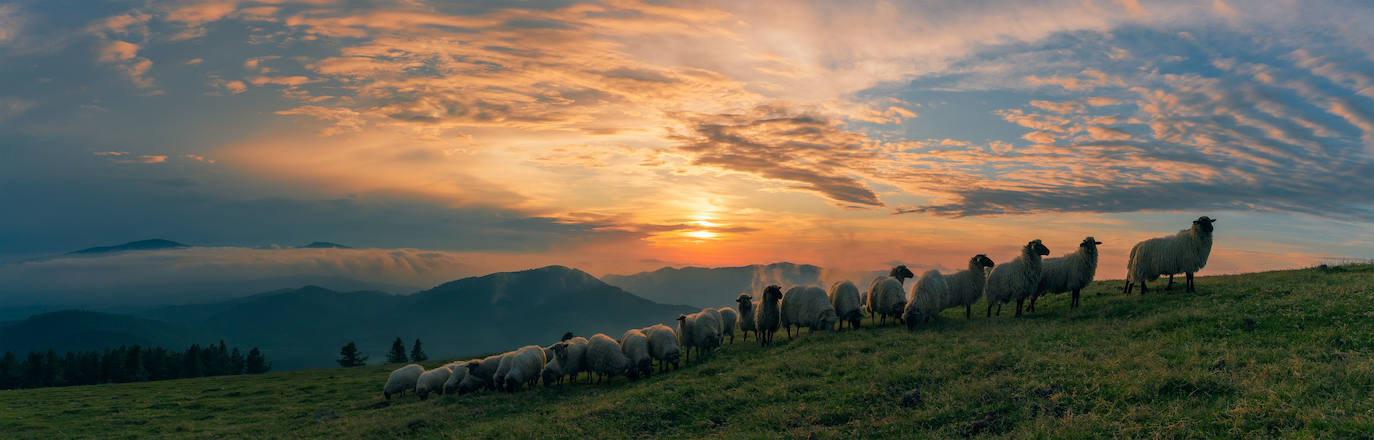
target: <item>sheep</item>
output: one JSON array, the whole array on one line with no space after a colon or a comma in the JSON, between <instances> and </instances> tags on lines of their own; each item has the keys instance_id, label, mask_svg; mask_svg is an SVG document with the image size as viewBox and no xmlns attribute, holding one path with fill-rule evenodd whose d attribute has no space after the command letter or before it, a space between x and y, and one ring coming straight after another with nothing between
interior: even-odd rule
<instances>
[{"instance_id":1,"label":"sheep","mask_svg":"<svg viewBox=\"0 0 1374 440\"><path fill-rule=\"evenodd\" d=\"M615 340L604 334L598 333L588 340L584 361L588 370L596 375L598 383L603 375L609 383L614 376L626 374L631 367L631 360L623 352L620 346Z\"/></svg>"},{"instance_id":2,"label":"sheep","mask_svg":"<svg viewBox=\"0 0 1374 440\"><path fill-rule=\"evenodd\" d=\"M745 341L752 331L757 339L758 335L758 328L756 322L754 310L755 306L750 295L746 293L741 293L737 298L736 302L739 306L739 312L740 316L739 323L739 329L742 333L742 337Z\"/></svg>"},{"instance_id":3,"label":"sheep","mask_svg":"<svg viewBox=\"0 0 1374 440\"><path fill-rule=\"evenodd\" d=\"M670 364L675 369L679 367L680 351L677 334L668 326L661 324L658 324L644 329L644 333L648 336L650 353L652 358L659 361L659 368L662 372L666 367L664 363Z\"/></svg>"},{"instance_id":4,"label":"sheep","mask_svg":"<svg viewBox=\"0 0 1374 440\"><path fill-rule=\"evenodd\" d=\"M710 315L715 320L713 321L707 320L706 322L714 323L717 337L723 337L724 331L724 318L718 309L711 308L704 308L699 313ZM717 348L720 344L716 344Z\"/></svg>"},{"instance_id":5,"label":"sheep","mask_svg":"<svg viewBox=\"0 0 1374 440\"><path fill-rule=\"evenodd\" d=\"M575 383L579 373L586 370L584 359L588 341L585 337L575 337L554 345L555 357L559 359L560 368L565 375L570 375L573 383Z\"/></svg>"},{"instance_id":6,"label":"sheep","mask_svg":"<svg viewBox=\"0 0 1374 440\"><path fill-rule=\"evenodd\" d=\"M503 360L503 364L507 364L504 372L502 389L508 392L514 392L523 388L528 385L533 385L540 377L546 363L545 355L542 347L535 345L528 345L517 350Z\"/></svg>"},{"instance_id":7,"label":"sheep","mask_svg":"<svg viewBox=\"0 0 1374 440\"><path fill-rule=\"evenodd\" d=\"M955 302L949 306L964 306L966 310L966 319L971 319L971 306L984 296L987 274L985 269L995 267L994 262L984 254L978 254L970 259L967 270L960 271L950 275L944 276L945 281L949 288L951 299Z\"/></svg>"},{"instance_id":8,"label":"sheep","mask_svg":"<svg viewBox=\"0 0 1374 440\"><path fill-rule=\"evenodd\" d=\"M475 382L490 389L495 389L494 375L499 366L501 358L505 355L505 353L488 356L477 363L477 366L470 368L469 374Z\"/></svg>"},{"instance_id":9,"label":"sheep","mask_svg":"<svg viewBox=\"0 0 1374 440\"><path fill-rule=\"evenodd\" d=\"M993 304L997 303L999 316L1001 305L1013 300L1018 304L1015 316L1020 317L1024 300L1034 294L1039 285L1042 274L1042 256L1048 254L1049 250L1042 244L1041 240L1037 239L1029 242L1022 248L1020 256L1010 262L996 266L987 277L986 296L988 304L988 317L992 315L991 309Z\"/></svg>"},{"instance_id":10,"label":"sheep","mask_svg":"<svg viewBox=\"0 0 1374 440\"><path fill-rule=\"evenodd\" d=\"M798 326L798 336L802 327L808 328L813 331L822 330L834 332L838 317L825 291L818 287L812 286L803 287L799 286L789 290L782 300L780 308L781 312L781 325L786 329L790 338L792 325Z\"/></svg>"},{"instance_id":11,"label":"sheep","mask_svg":"<svg viewBox=\"0 0 1374 440\"><path fill-rule=\"evenodd\" d=\"M555 353L555 357L549 358L548 362L541 371L540 375L545 387L552 387L562 382L566 375L561 367L561 365Z\"/></svg>"},{"instance_id":12,"label":"sheep","mask_svg":"<svg viewBox=\"0 0 1374 440\"><path fill-rule=\"evenodd\" d=\"M419 378L424 372L424 368L417 364L409 364L393 371L389 376L384 386L383 392L386 399L389 400L392 394L396 394L403 395L405 390L414 389Z\"/></svg>"},{"instance_id":13,"label":"sheep","mask_svg":"<svg viewBox=\"0 0 1374 440\"><path fill-rule=\"evenodd\" d=\"M708 309L689 315L680 315L677 333L682 347L687 350L687 359L690 360L690 353L694 347L697 351L699 356L706 352L714 349L720 345L721 337L719 331L721 326L717 318L718 312L710 313L715 311Z\"/></svg>"},{"instance_id":14,"label":"sheep","mask_svg":"<svg viewBox=\"0 0 1374 440\"><path fill-rule=\"evenodd\" d=\"M1090 235L1082 241L1076 251L1061 257L1043 259L1042 267L1042 276L1038 294L1072 292L1070 309L1079 307L1080 291L1091 283L1095 275L1098 259L1098 245L1103 244ZM1033 312L1036 300L1032 299L1030 308Z\"/></svg>"},{"instance_id":15,"label":"sheep","mask_svg":"<svg viewBox=\"0 0 1374 440\"><path fill-rule=\"evenodd\" d=\"M443 383L442 394L453 394L459 392L463 383L467 380L469 374L470 362L455 362L447 365L452 369L448 379Z\"/></svg>"},{"instance_id":16,"label":"sheep","mask_svg":"<svg viewBox=\"0 0 1374 440\"><path fill-rule=\"evenodd\" d=\"M492 377L491 384L492 389L499 391L505 390L505 378L511 367L514 357L515 351L511 351L503 354L501 358L498 361L498 366Z\"/></svg>"},{"instance_id":17,"label":"sheep","mask_svg":"<svg viewBox=\"0 0 1374 440\"><path fill-rule=\"evenodd\" d=\"M840 328L847 321L853 329L858 329L862 316L862 306L860 293L856 286L850 281L841 281L833 284L828 294L831 303L839 320Z\"/></svg>"},{"instance_id":18,"label":"sheep","mask_svg":"<svg viewBox=\"0 0 1374 440\"><path fill-rule=\"evenodd\" d=\"M718 309L717 309L722 318L722 339L726 336L730 337L730 341L733 345L734 331L740 316L735 310L729 307L723 307Z\"/></svg>"},{"instance_id":19,"label":"sheep","mask_svg":"<svg viewBox=\"0 0 1374 440\"><path fill-rule=\"evenodd\" d=\"M888 277L876 280L871 284L867 299L867 309L873 316L876 321L880 315L884 324L888 317L900 319L906 306L905 295L903 286L905 278L910 278L915 275L904 265L899 265L890 270Z\"/></svg>"},{"instance_id":20,"label":"sheep","mask_svg":"<svg viewBox=\"0 0 1374 440\"><path fill-rule=\"evenodd\" d=\"M777 285L769 285L764 290L762 297L762 301L758 306L756 310L755 318L757 329L760 334L760 341L761 345L765 346L771 343L774 334L780 325L781 312L779 303L782 298L782 294L781 287Z\"/></svg>"},{"instance_id":21,"label":"sheep","mask_svg":"<svg viewBox=\"0 0 1374 440\"><path fill-rule=\"evenodd\" d=\"M640 376L649 377L652 373L652 357L650 352L648 336L642 331L638 329L632 329L625 332L619 340L622 352L631 360L631 367L627 374L630 380L637 380Z\"/></svg>"},{"instance_id":22,"label":"sheep","mask_svg":"<svg viewBox=\"0 0 1374 440\"><path fill-rule=\"evenodd\" d=\"M934 319L943 309L955 305L956 301L952 298L950 289L943 275L937 270L932 269L924 273L914 284L910 297L903 314L902 319L909 330L914 330L917 325Z\"/></svg>"},{"instance_id":23,"label":"sheep","mask_svg":"<svg viewBox=\"0 0 1374 440\"><path fill-rule=\"evenodd\" d=\"M447 382L452 371L449 366L445 365L431 370L424 371L417 380L415 390L420 399L423 400L431 393L437 393L442 394L444 384Z\"/></svg>"},{"instance_id":24,"label":"sheep","mask_svg":"<svg viewBox=\"0 0 1374 440\"><path fill-rule=\"evenodd\" d=\"M1141 285L1141 295L1147 294L1146 282L1158 279L1160 275L1169 275L1170 280L1166 290L1171 290L1174 275L1180 273L1186 274L1186 292L1196 292L1194 282L1194 273L1200 270L1206 265L1212 245L1215 220L1204 215L1193 221L1192 226L1171 236L1153 238L1138 243L1132 248L1128 265L1126 285L1123 289L1124 294L1130 294L1136 281Z\"/></svg>"}]
</instances>

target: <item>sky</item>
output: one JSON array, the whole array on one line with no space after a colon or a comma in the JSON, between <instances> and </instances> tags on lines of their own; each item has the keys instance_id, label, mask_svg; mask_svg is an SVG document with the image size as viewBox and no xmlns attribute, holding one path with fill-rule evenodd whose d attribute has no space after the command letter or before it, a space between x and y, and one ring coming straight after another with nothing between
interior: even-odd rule
<instances>
[{"instance_id":1,"label":"sky","mask_svg":"<svg viewBox=\"0 0 1374 440\"><path fill-rule=\"evenodd\" d=\"M1028 240L1042 238L1054 256L1071 251L1087 235L1103 241L1100 277L1121 277L1131 244L1186 228L1200 214L1218 219L1214 253L1203 275L1308 266L1330 257L1374 258L1374 6L1366 2L1093 0L876 2L424 1L125 1L11 0L0 3L0 262L0 279L38 281L70 274L116 273L145 278L293 271L342 274L413 285L559 263L602 275L685 265L720 266L788 261L856 271L898 264L957 270L975 253L1009 261ZM68 250L160 237L202 247L106 258L62 257ZM289 250L312 240L344 243L356 250Z\"/></svg>"}]
</instances>

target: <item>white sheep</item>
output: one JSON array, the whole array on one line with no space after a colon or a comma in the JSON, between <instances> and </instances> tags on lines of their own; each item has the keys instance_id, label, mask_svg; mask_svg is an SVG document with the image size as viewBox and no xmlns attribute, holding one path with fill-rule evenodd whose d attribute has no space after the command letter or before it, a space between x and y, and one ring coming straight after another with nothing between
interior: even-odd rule
<instances>
[{"instance_id":1,"label":"white sheep","mask_svg":"<svg viewBox=\"0 0 1374 440\"><path fill-rule=\"evenodd\" d=\"M399 368L390 373L383 390L385 398L389 400L392 394L396 394L403 395L405 390L410 390L415 389L418 379L424 372L424 368L417 364L410 364Z\"/></svg>"},{"instance_id":2,"label":"white sheep","mask_svg":"<svg viewBox=\"0 0 1374 440\"><path fill-rule=\"evenodd\" d=\"M508 392L513 392L521 389L528 385L533 385L539 379L546 362L545 354L542 347L535 345L528 345L517 350L508 358L508 367L504 373L504 383L501 388Z\"/></svg>"},{"instance_id":3,"label":"white sheep","mask_svg":"<svg viewBox=\"0 0 1374 440\"><path fill-rule=\"evenodd\" d=\"M469 374L473 381L490 389L495 389L496 385L493 379L496 371L499 367L501 358L505 355L505 353L488 356L480 360L475 367L470 368Z\"/></svg>"},{"instance_id":4,"label":"white sheep","mask_svg":"<svg viewBox=\"0 0 1374 440\"><path fill-rule=\"evenodd\" d=\"M1049 250L1042 244L1041 240L1037 239L1029 242L1023 247L1019 256L1010 262L996 266L988 276L986 290L986 296L988 303L988 317L992 315L991 308L995 302L998 306L999 316L1001 305L1013 300L1017 303L1016 317L1021 316L1023 303L1025 299L1033 295L1039 287L1039 282L1042 275L1042 256L1048 254Z\"/></svg>"},{"instance_id":5,"label":"white sheep","mask_svg":"<svg viewBox=\"0 0 1374 440\"><path fill-rule=\"evenodd\" d=\"M742 339L746 340L751 332L758 338L758 328L756 322L754 310L756 305L752 302L752 296L746 293L741 293L735 302L738 304L740 317L738 326L742 334Z\"/></svg>"},{"instance_id":6,"label":"white sheep","mask_svg":"<svg viewBox=\"0 0 1374 440\"><path fill-rule=\"evenodd\" d=\"M585 337L575 337L554 346L555 350L555 355L559 360L560 368L565 375L571 376L571 382L575 383L580 372L587 371L585 365L584 359L588 341Z\"/></svg>"},{"instance_id":7,"label":"white sheep","mask_svg":"<svg viewBox=\"0 0 1374 440\"><path fill-rule=\"evenodd\" d=\"M666 367L665 362L670 365L675 369L679 367L679 363L681 354L676 332L671 328L662 324L658 324L644 329L644 333L648 336L650 352L652 358L659 361L659 368L662 372Z\"/></svg>"},{"instance_id":8,"label":"white sheep","mask_svg":"<svg viewBox=\"0 0 1374 440\"><path fill-rule=\"evenodd\" d=\"M1146 282L1156 280L1162 275L1168 275L1170 280L1166 290L1170 290L1173 284L1173 275L1180 273L1186 274L1186 292L1195 292L1194 273L1205 267L1212 247L1215 220L1203 215L1195 220L1190 228L1180 231L1174 235L1149 239L1136 244L1132 249L1128 265L1126 285L1123 289L1123 293L1130 294L1136 281L1140 283L1142 296L1147 292Z\"/></svg>"},{"instance_id":9,"label":"white sheep","mask_svg":"<svg viewBox=\"0 0 1374 440\"><path fill-rule=\"evenodd\" d=\"M728 336L733 345L734 332L740 317L739 313L729 307L723 307L718 309L717 309L722 318L722 338Z\"/></svg>"},{"instance_id":10,"label":"white sheep","mask_svg":"<svg viewBox=\"0 0 1374 440\"><path fill-rule=\"evenodd\" d=\"M873 316L876 321L880 315L884 324L888 316L899 320L906 306L906 295L903 287L905 279L915 276L905 265L899 265L890 270L888 277L875 280L870 286L870 290L868 294L866 308Z\"/></svg>"},{"instance_id":11,"label":"white sheep","mask_svg":"<svg viewBox=\"0 0 1374 440\"><path fill-rule=\"evenodd\" d=\"M420 399L423 400L431 393L437 393L442 394L443 388L452 371L448 365L425 371L417 380L415 390Z\"/></svg>"},{"instance_id":12,"label":"white sheep","mask_svg":"<svg viewBox=\"0 0 1374 440\"><path fill-rule=\"evenodd\" d=\"M798 329L798 336L802 327L808 328L813 331L822 330L833 332L838 317L825 291L818 287L812 286L790 288L781 301L781 324L787 331L791 338L791 327L795 325Z\"/></svg>"},{"instance_id":13,"label":"white sheep","mask_svg":"<svg viewBox=\"0 0 1374 440\"><path fill-rule=\"evenodd\" d=\"M638 329L630 329L625 332L618 341L623 354L630 359L631 365L628 375L630 380L637 380L640 376L649 377L652 373L652 356L650 350L648 336L642 331Z\"/></svg>"},{"instance_id":14,"label":"white sheep","mask_svg":"<svg viewBox=\"0 0 1374 440\"><path fill-rule=\"evenodd\" d=\"M690 361L691 350L695 348L699 356L720 346L721 338L719 331L721 326L717 318L718 313L709 313L715 311L709 309L688 315L679 315L678 320L678 332L679 342L686 352L686 360Z\"/></svg>"},{"instance_id":15,"label":"white sheep","mask_svg":"<svg viewBox=\"0 0 1374 440\"><path fill-rule=\"evenodd\" d=\"M723 338L724 330L724 318L718 309L710 308L703 308L699 313L710 315L713 319L713 321L706 321L714 324L716 329L716 336ZM719 346L721 344L716 344L715 346Z\"/></svg>"},{"instance_id":16,"label":"white sheep","mask_svg":"<svg viewBox=\"0 0 1374 440\"><path fill-rule=\"evenodd\" d=\"M442 394L453 394L459 392L462 384L467 378L469 374L469 362L463 361L459 361L447 365L451 371L448 379L443 383Z\"/></svg>"},{"instance_id":17,"label":"white sheep","mask_svg":"<svg viewBox=\"0 0 1374 440\"><path fill-rule=\"evenodd\" d=\"M987 273L986 269L995 267L994 261L982 254L978 254L970 259L966 270L959 271L953 274L944 276L944 280L949 288L951 298L955 301L951 306L964 306L966 310L966 319L971 319L971 306L984 296L985 292Z\"/></svg>"},{"instance_id":18,"label":"white sheep","mask_svg":"<svg viewBox=\"0 0 1374 440\"><path fill-rule=\"evenodd\" d=\"M841 281L833 284L828 294L829 300L837 315L841 329L846 321L854 329L858 329L862 316L862 308L861 295L857 287L851 281Z\"/></svg>"},{"instance_id":19,"label":"white sheep","mask_svg":"<svg viewBox=\"0 0 1374 440\"><path fill-rule=\"evenodd\" d=\"M545 387L551 387L561 383L566 376L557 357L555 356L545 365L540 375Z\"/></svg>"},{"instance_id":20,"label":"white sheep","mask_svg":"<svg viewBox=\"0 0 1374 440\"><path fill-rule=\"evenodd\" d=\"M903 314L902 320L909 330L914 330L918 324L930 321L946 308L956 305L957 301L952 297L950 289L943 275L937 270L932 269L922 274L914 284L910 297Z\"/></svg>"},{"instance_id":21,"label":"white sheep","mask_svg":"<svg viewBox=\"0 0 1374 440\"><path fill-rule=\"evenodd\" d=\"M762 301L756 309L755 319L758 332L760 333L760 344L765 346L771 343L775 332L780 327L781 319L780 302L782 298L782 294L781 287L776 285L769 285L764 290L762 297Z\"/></svg>"},{"instance_id":22,"label":"white sheep","mask_svg":"<svg viewBox=\"0 0 1374 440\"><path fill-rule=\"evenodd\" d=\"M498 391L504 391L506 382L505 378L513 363L515 351L511 351L503 354L497 361L498 366L492 377L492 388Z\"/></svg>"},{"instance_id":23,"label":"white sheep","mask_svg":"<svg viewBox=\"0 0 1374 440\"><path fill-rule=\"evenodd\" d=\"M1042 276L1037 296L1049 293L1059 293L1072 292L1071 308L1077 308L1079 304L1080 291L1088 286L1094 279L1098 260L1098 245L1103 244L1090 235L1082 241L1076 251L1061 257L1043 259ZM1033 298L1030 305L1030 310L1034 311L1036 302Z\"/></svg>"},{"instance_id":24,"label":"white sheep","mask_svg":"<svg viewBox=\"0 0 1374 440\"><path fill-rule=\"evenodd\" d=\"M598 333L588 340L584 361L588 370L597 376L597 383L604 376L609 384L612 377L626 374L631 367L631 360L623 353L619 343L604 334Z\"/></svg>"}]
</instances>

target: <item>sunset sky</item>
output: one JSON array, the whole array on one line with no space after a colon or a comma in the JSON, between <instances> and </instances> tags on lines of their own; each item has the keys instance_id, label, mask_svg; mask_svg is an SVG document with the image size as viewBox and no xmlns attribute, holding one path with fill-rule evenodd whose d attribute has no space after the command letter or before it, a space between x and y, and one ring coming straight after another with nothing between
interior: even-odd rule
<instances>
[{"instance_id":1,"label":"sunset sky","mask_svg":"<svg viewBox=\"0 0 1374 440\"><path fill-rule=\"evenodd\" d=\"M209 271L330 272L371 279L424 284L495 271L561 264L601 274L638 272L668 265L738 265L784 261L863 271L901 262L920 267L959 268L976 252L1005 262L1027 241L1041 237L1055 256L1072 250L1085 235L1104 241L1101 277L1121 277L1132 243L1183 229L1199 214L1217 218L1216 246L1205 274L1312 265L1327 256L1374 258L1374 6L1362 1L1135 1L728 2L404 1L18 1L0 2L0 262L0 280L52 278L68 272L181 276ZM47 258L73 249L160 237L205 248L100 258ZM319 239L361 248L355 251L283 250Z\"/></svg>"}]
</instances>

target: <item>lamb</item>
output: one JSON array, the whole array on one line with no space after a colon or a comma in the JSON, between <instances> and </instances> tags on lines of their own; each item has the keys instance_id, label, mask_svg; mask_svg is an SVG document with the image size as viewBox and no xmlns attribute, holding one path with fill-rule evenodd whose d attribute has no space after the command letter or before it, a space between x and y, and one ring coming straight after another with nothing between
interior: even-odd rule
<instances>
[{"instance_id":1,"label":"lamb","mask_svg":"<svg viewBox=\"0 0 1374 440\"><path fill-rule=\"evenodd\" d=\"M761 345L765 346L771 343L774 334L780 325L781 314L779 301L780 303L782 296L781 286L776 285L769 285L764 290L762 302L757 307L755 318L757 329L760 334L760 338Z\"/></svg>"},{"instance_id":2,"label":"lamb","mask_svg":"<svg viewBox=\"0 0 1374 440\"><path fill-rule=\"evenodd\" d=\"M395 394L403 395L405 390L415 389L418 379L424 372L424 368L417 364L409 364L393 371L389 376L384 386L384 396L388 401L392 395Z\"/></svg>"},{"instance_id":3,"label":"lamb","mask_svg":"<svg viewBox=\"0 0 1374 440\"><path fill-rule=\"evenodd\" d=\"M1020 317L1022 313L1022 306L1025 299L1033 295L1039 287L1039 282L1042 275L1042 256L1048 254L1049 250L1042 244L1041 240L1037 239L1029 242L1022 248L1020 256L1010 262L995 267L988 276L986 290L986 296L988 304L988 317L992 315L991 308L994 303L998 303L998 315L1002 304L1015 300L1017 304L1016 316Z\"/></svg>"},{"instance_id":4,"label":"lamb","mask_svg":"<svg viewBox=\"0 0 1374 440\"><path fill-rule=\"evenodd\" d=\"M442 394L444 384L447 382L452 371L449 366L445 365L437 368L425 371L417 380L415 390L420 399L423 400L431 393L435 393Z\"/></svg>"},{"instance_id":5,"label":"lamb","mask_svg":"<svg viewBox=\"0 0 1374 440\"><path fill-rule=\"evenodd\" d=\"M1141 296L1147 292L1146 282L1158 279L1160 275L1169 275L1170 280L1166 290L1171 290L1174 275L1180 273L1186 274L1186 292L1196 292L1194 281L1194 273L1205 267L1212 245L1215 219L1203 216L1193 221L1192 226L1171 236L1153 238L1137 243L1132 249L1128 266L1127 282L1122 292L1130 294L1136 281L1141 284Z\"/></svg>"},{"instance_id":6,"label":"lamb","mask_svg":"<svg viewBox=\"0 0 1374 440\"><path fill-rule=\"evenodd\" d=\"M699 356L706 352L714 349L720 345L721 337L719 331L721 326L716 316L720 314L709 308L700 312L689 315L680 315L677 333L682 347L686 348L688 361L690 358L690 353L694 347L697 351Z\"/></svg>"},{"instance_id":7,"label":"lamb","mask_svg":"<svg viewBox=\"0 0 1374 440\"><path fill-rule=\"evenodd\" d=\"M630 359L631 365L628 375L630 380L637 380L640 376L649 377L652 373L652 357L650 352L648 336L642 331L638 329L630 329L623 334L619 341L623 354Z\"/></svg>"},{"instance_id":8,"label":"lamb","mask_svg":"<svg viewBox=\"0 0 1374 440\"><path fill-rule=\"evenodd\" d=\"M588 341L585 337L576 337L554 345L555 352L555 356L559 361L560 368L564 374L572 376L571 381L575 383L579 373L586 370L584 359Z\"/></svg>"},{"instance_id":9,"label":"lamb","mask_svg":"<svg viewBox=\"0 0 1374 440\"><path fill-rule=\"evenodd\" d=\"M806 327L813 331L822 330L834 332L838 317L825 291L818 287L813 286L799 287L791 288L781 301L781 325L786 329L790 338L792 325L798 326L798 336L802 327Z\"/></svg>"},{"instance_id":10,"label":"lamb","mask_svg":"<svg viewBox=\"0 0 1374 440\"><path fill-rule=\"evenodd\" d=\"M876 280L870 285L867 308L876 321L880 315L884 324L888 317L900 318L904 311L906 304L903 285L906 278L910 278L915 275L904 265L900 265L893 268L889 273L889 277Z\"/></svg>"},{"instance_id":11,"label":"lamb","mask_svg":"<svg viewBox=\"0 0 1374 440\"><path fill-rule=\"evenodd\" d=\"M934 319L943 309L954 305L956 301L952 298L950 289L943 275L937 270L930 270L921 275L913 287L912 293L904 311L902 319L909 330L914 330L917 325Z\"/></svg>"},{"instance_id":12,"label":"lamb","mask_svg":"<svg viewBox=\"0 0 1374 440\"><path fill-rule=\"evenodd\" d=\"M662 372L666 367L664 363L670 364L675 369L679 367L680 351L677 334L668 326L661 324L658 324L644 329L644 333L648 336L650 353L652 358L659 361L659 368Z\"/></svg>"},{"instance_id":13,"label":"lamb","mask_svg":"<svg viewBox=\"0 0 1374 440\"><path fill-rule=\"evenodd\" d=\"M730 341L733 345L734 331L740 316L734 309L727 307L724 307L717 309L722 318L722 339L726 336L730 337Z\"/></svg>"},{"instance_id":14,"label":"lamb","mask_svg":"<svg viewBox=\"0 0 1374 440\"><path fill-rule=\"evenodd\" d=\"M746 340L751 331L758 337L758 328L756 322L754 310L755 306L752 301L752 297L746 293L741 293L736 301L739 306L740 319L738 324L744 340Z\"/></svg>"},{"instance_id":15,"label":"lamb","mask_svg":"<svg viewBox=\"0 0 1374 440\"><path fill-rule=\"evenodd\" d=\"M545 355L542 347L535 345L528 345L517 350L503 360L503 363L508 364L504 376L504 381L501 389L510 392L514 392L528 385L533 385L540 377L546 363Z\"/></svg>"},{"instance_id":16,"label":"lamb","mask_svg":"<svg viewBox=\"0 0 1374 440\"><path fill-rule=\"evenodd\" d=\"M841 281L833 284L828 294L831 303L836 313L841 329L846 321L847 321L853 329L858 329L862 316L862 306L860 293L856 286L850 281Z\"/></svg>"},{"instance_id":17,"label":"lamb","mask_svg":"<svg viewBox=\"0 0 1374 440\"><path fill-rule=\"evenodd\" d=\"M1098 259L1098 245L1103 244L1090 235L1082 241L1076 251L1061 257L1044 259L1040 286L1038 290L1038 294L1072 292L1071 308L1078 308L1080 291L1091 283L1095 275ZM1033 298L1030 308L1034 310L1035 302Z\"/></svg>"},{"instance_id":18,"label":"lamb","mask_svg":"<svg viewBox=\"0 0 1374 440\"><path fill-rule=\"evenodd\" d=\"M463 361L451 363L448 366L452 369L448 379L443 383L442 394L452 394L460 392L462 384L467 380L471 363Z\"/></svg>"},{"instance_id":19,"label":"lamb","mask_svg":"<svg viewBox=\"0 0 1374 440\"><path fill-rule=\"evenodd\" d=\"M949 306L964 306L966 310L966 319L971 319L971 305L983 297L986 284L986 268L991 268L995 266L994 262L983 254L978 254L970 259L967 270L960 271L944 277L945 281L949 288L951 299L955 302Z\"/></svg>"},{"instance_id":20,"label":"lamb","mask_svg":"<svg viewBox=\"0 0 1374 440\"><path fill-rule=\"evenodd\" d=\"M611 378L618 375L625 375L631 367L631 360L625 355L617 341L604 334L598 333L588 340L584 361L588 370L596 375L598 383L603 375L609 384Z\"/></svg>"}]
</instances>

